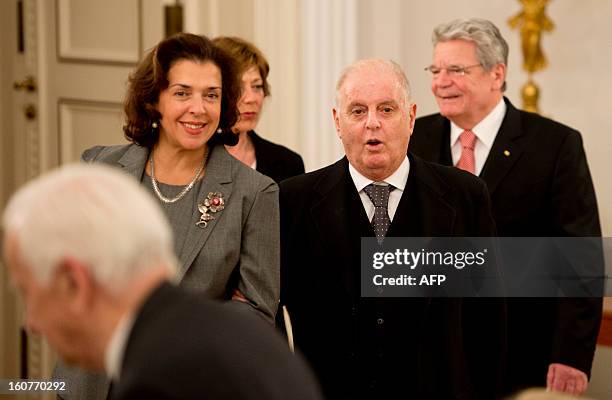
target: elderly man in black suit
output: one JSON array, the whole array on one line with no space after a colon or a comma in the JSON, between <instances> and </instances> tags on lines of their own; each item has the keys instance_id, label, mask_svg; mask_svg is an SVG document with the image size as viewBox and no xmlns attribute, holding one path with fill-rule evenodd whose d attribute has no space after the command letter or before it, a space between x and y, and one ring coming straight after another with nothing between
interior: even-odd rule
<instances>
[{"instance_id":1,"label":"elderly man in black suit","mask_svg":"<svg viewBox=\"0 0 612 400\"><path fill-rule=\"evenodd\" d=\"M537 236L560 237L601 236L594 190L579 131L538 115L517 110L503 94L507 69L508 46L495 25L483 19L454 20L439 26L433 32L434 53L432 65L426 69L432 74L431 87L441 113L417 119L410 149L412 153L430 161L456 166L477 175L485 181L491 195L493 212L499 236ZM595 347L602 310L601 299L545 299L515 298L508 301L509 351L509 390L530 386L547 386L552 389L579 395L586 389Z\"/></svg>"},{"instance_id":2,"label":"elderly man in black suit","mask_svg":"<svg viewBox=\"0 0 612 400\"><path fill-rule=\"evenodd\" d=\"M5 210L3 224L5 232L4 249L11 276L25 298L28 329L43 334L66 362L93 371L105 371L114 382L111 399L320 399L319 390L313 376L299 357L292 355L280 335L259 316L204 298L172 284L177 268L170 227L161 210L138 183L121 172L104 166L78 165L65 167L35 180L16 193ZM67 380L65 389L78 390ZM82 398L84 393L72 393L74 398Z\"/></svg>"},{"instance_id":3,"label":"elderly man in black suit","mask_svg":"<svg viewBox=\"0 0 612 400\"><path fill-rule=\"evenodd\" d=\"M488 194L483 182L469 174L452 168L436 165L406 154L417 107L411 100L409 84L401 68L389 60L362 60L346 68L338 81L336 103L333 113L337 133L343 144L346 156L328 167L284 181L281 185L281 299L291 314L294 339L314 368L329 399L364 398L489 399L496 397L504 357L505 309L502 302L455 298L361 298L360 293L360 237L477 236L495 235ZM388 196L388 206L372 203Z\"/></svg>"}]
</instances>

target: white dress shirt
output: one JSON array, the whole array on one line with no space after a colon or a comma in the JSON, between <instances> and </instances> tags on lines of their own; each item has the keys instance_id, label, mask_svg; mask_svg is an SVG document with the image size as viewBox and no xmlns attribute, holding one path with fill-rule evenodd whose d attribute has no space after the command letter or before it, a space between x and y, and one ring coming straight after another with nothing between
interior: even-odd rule
<instances>
[{"instance_id":1,"label":"white dress shirt","mask_svg":"<svg viewBox=\"0 0 612 400\"><path fill-rule=\"evenodd\" d=\"M134 320L134 316L131 314L127 314L122 317L117 325L105 350L104 358L105 366L105 371L107 375L111 380L118 381L120 377L121 367L123 361L125 349L129 335L133 326Z\"/></svg>"},{"instance_id":2,"label":"white dress shirt","mask_svg":"<svg viewBox=\"0 0 612 400\"><path fill-rule=\"evenodd\" d=\"M406 156L396 171L382 182L375 182L363 176L349 163L349 173L357 189L368 218L371 221L374 215L375 207L373 203L363 189L368 185L372 183L382 185L392 185L395 189L390 192L388 206L389 219L392 221L396 212L408 178L410 167L409 158Z\"/></svg>"},{"instance_id":3,"label":"white dress shirt","mask_svg":"<svg viewBox=\"0 0 612 400\"><path fill-rule=\"evenodd\" d=\"M475 135L477 139L475 145L474 153L475 161L475 175L479 176L481 172L504 118L506 111L506 104L502 98L492 111L471 130ZM453 165L457 164L461 156L462 148L459 138L464 129L456 125L451 121L450 143Z\"/></svg>"}]
</instances>

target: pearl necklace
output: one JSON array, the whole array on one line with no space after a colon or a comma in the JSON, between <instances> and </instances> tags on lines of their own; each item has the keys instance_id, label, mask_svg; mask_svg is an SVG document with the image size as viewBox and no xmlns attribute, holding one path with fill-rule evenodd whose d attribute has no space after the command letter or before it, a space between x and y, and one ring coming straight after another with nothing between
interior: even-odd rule
<instances>
[{"instance_id":1,"label":"pearl necklace","mask_svg":"<svg viewBox=\"0 0 612 400\"><path fill-rule=\"evenodd\" d=\"M184 187L182 191L176 196L172 198L168 198L163 195L160 190L156 178L155 180L154 169L153 153L151 153L150 162L151 175L152 185L155 193L158 198L163 202L169 204L174 203L178 201L184 197L193 187L197 181L204 171L207 158L208 154L208 146L204 154L202 163L196 172L195 176L188 185Z\"/></svg>"}]
</instances>

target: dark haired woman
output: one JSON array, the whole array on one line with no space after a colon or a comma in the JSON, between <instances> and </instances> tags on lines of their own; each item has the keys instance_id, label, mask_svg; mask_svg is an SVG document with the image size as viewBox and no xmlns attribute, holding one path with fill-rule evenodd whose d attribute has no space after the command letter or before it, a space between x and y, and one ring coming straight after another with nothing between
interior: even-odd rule
<instances>
[{"instance_id":1,"label":"dark haired woman","mask_svg":"<svg viewBox=\"0 0 612 400\"><path fill-rule=\"evenodd\" d=\"M235 60L205 37L181 33L161 41L141 62L130 78L125 107L126 118L125 135L131 143L119 146L95 147L84 152L82 159L88 162L101 162L117 166L149 188L167 214L175 235L175 249L180 262L181 286L200 290L209 297L225 300L238 299L232 303L253 311L273 323L279 296L279 240L278 187L272 180L248 167L227 153L224 145L236 143L236 136L230 130L239 118L237 106L241 92ZM59 367L54 378L73 378L80 383L67 398L94 398L104 387L98 378ZM106 370L109 377L117 371Z\"/></svg>"}]
</instances>

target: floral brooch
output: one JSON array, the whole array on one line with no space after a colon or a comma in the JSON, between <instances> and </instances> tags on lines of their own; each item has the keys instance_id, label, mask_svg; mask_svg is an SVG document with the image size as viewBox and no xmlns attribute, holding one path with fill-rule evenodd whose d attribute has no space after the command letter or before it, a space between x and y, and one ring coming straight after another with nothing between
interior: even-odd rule
<instances>
[{"instance_id":1,"label":"floral brooch","mask_svg":"<svg viewBox=\"0 0 612 400\"><path fill-rule=\"evenodd\" d=\"M195 224L203 229L207 226L208 222L214 219L214 216L210 213L215 213L223 210L225 202L224 201L223 194L219 192L209 192L205 199L198 204L198 209L202 215L200 216L200 220Z\"/></svg>"}]
</instances>

